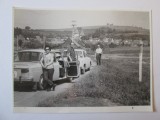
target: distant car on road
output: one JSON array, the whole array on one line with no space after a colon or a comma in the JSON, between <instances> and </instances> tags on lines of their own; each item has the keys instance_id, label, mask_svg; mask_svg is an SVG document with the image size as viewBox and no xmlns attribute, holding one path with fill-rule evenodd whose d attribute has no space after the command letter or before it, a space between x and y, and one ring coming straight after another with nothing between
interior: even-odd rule
<instances>
[{"instance_id":1,"label":"distant car on road","mask_svg":"<svg viewBox=\"0 0 160 120\"><path fill-rule=\"evenodd\" d=\"M15 57L14 64L14 72L13 70L14 78L14 82L17 83L21 84L24 83L29 84L27 83L32 83L33 85L34 90L37 90L38 86L41 89L43 89L43 82L44 84L42 68L39 62L44 52L44 50L42 49L30 49L28 50L23 50L19 51ZM67 58L62 56L62 52L58 50L52 50L51 53L55 54L56 58L56 60L54 63L54 68L53 81L61 80L62 79L69 78L70 80L74 77L78 77L79 75L79 63L76 61L67 62Z\"/></svg>"},{"instance_id":2,"label":"distant car on road","mask_svg":"<svg viewBox=\"0 0 160 120\"><path fill-rule=\"evenodd\" d=\"M92 66L92 62L90 57L88 57L86 50L82 49L75 49L76 56L79 63L79 69L82 74L84 74L86 70L90 70L91 66ZM66 50L65 49L65 54L68 54L66 52L68 51Z\"/></svg>"}]
</instances>

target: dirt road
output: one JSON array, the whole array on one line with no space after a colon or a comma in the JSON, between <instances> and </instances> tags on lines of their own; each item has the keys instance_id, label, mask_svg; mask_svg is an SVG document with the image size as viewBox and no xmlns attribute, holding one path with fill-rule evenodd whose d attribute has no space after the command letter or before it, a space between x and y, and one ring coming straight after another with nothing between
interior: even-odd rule
<instances>
[{"instance_id":1,"label":"dirt road","mask_svg":"<svg viewBox=\"0 0 160 120\"><path fill-rule=\"evenodd\" d=\"M29 92L21 92L15 91L14 94L14 106L17 107L35 107L38 103L38 102L42 101L47 98L51 96L54 96L62 92L64 92L64 91L72 86L72 83L64 83L60 85L58 85L56 86L55 91L52 91L48 92L44 90L45 91Z\"/></svg>"},{"instance_id":2,"label":"dirt road","mask_svg":"<svg viewBox=\"0 0 160 120\"><path fill-rule=\"evenodd\" d=\"M72 81L73 82L62 81L61 84L57 85L55 89L55 91L52 91L48 92L44 90L45 91L39 91L35 92L31 91L30 92L26 91L14 91L14 106L17 107L34 107L40 102L44 100L49 97L53 96L57 96L55 95L62 93L68 89L72 87L72 85L76 84L76 82L80 81L82 77L84 77L88 74L90 74L89 70L88 72L87 72L83 75L82 75L78 78ZM102 59L111 59L124 58L122 57L126 58L126 56L104 55L103 54ZM92 70L96 64L97 63L93 62L91 69ZM136 58L138 57L133 57ZM93 59L93 56L92 57Z\"/></svg>"},{"instance_id":3,"label":"dirt road","mask_svg":"<svg viewBox=\"0 0 160 120\"><path fill-rule=\"evenodd\" d=\"M47 98L52 96L56 96L58 94L62 93L68 89L72 87L71 86L80 80L81 80L81 78L86 76L86 75L90 73L88 70L86 73L82 75L78 78L73 80L72 82L67 82L69 81L64 80L58 85L56 86L55 91L49 91L49 92L45 90L41 91L35 91L37 92L29 91L29 92L26 90L18 92L20 91L14 91L14 107L34 107L40 102ZM94 61L91 68L91 71L95 65L96 65Z\"/></svg>"}]
</instances>

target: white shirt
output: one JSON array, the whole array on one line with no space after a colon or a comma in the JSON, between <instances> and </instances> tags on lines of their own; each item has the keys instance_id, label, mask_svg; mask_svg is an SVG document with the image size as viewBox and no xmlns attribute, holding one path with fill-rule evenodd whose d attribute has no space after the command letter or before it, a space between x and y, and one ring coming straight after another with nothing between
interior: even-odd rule
<instances>
[{"instance_id":1,"label":"white shirt","mask_svg":"<svg viewBox=\"0 0 160 120\"><path fill-rule=\"evenodd\" d=\"M43 61L43 65L46 66L47 65L46 69L50 69L54 68L53 62L54 58L53 54L50 53L46 54L44 52L43 58L42 56Z\"/></svg>"},{"instance_id":2,"label":"white shirt","mask_svg":"<svg viewBox=\"0 0 160 120\"><path fill-rule=\"evenodd\" d=\"M102 54L102 49L101 48L97 48L96 51L97 54Z\"/></svg>"}]
</instances>

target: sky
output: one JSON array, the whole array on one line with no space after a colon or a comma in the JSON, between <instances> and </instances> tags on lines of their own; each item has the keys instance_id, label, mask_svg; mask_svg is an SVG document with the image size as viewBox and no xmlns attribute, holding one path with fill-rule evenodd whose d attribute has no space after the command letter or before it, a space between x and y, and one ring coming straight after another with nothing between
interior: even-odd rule
<instances>
[{"instance_id":1,"label":"sky","mask_svg":"<svg viewBox=\"0 0 160 120\"><path fill-rule=\"evenodd\" d=\"M72 21L77 21L75 22L74 23L78 26L76 27L91 26L106 25L107 23L116 25L121 26L135 26L144 28L149 29L149 12L131 11L105 11L100 10L96 11L92 10L39 10L15 9L14 12L14 27L26 28L25 27L25 26L29 26L33 29L56 29L71 28L71 26L73 22Z\"/></svg>"}]
</instances>

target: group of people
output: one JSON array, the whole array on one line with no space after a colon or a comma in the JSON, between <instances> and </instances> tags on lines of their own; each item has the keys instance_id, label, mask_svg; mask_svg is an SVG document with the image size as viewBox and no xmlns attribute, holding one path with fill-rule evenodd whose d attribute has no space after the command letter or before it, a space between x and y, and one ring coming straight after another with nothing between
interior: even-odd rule
<instances>
[{"instance_id":1,"label":"group of people","mask_svg":"<svg viewBox=\"0 0 160 120\"><path fill-rule=\"evenodd\" d=\"M48 92L49 91L53 91L55 88L56 84L54 84L52 78L53 80L54 68L54 62L56 62L56 58L55 54L53 54L50 52L51 50L50 46L45 46L45 50L44 48L45 51L40 60L40 63L42 67L43 73L44 84L44 88L46 88ZM72 44L71 42L70 47L68 47L67 53L70 58L70 61L75 61L76 59L76 55L74 50L73 43Z\"/></svg>"},{"instance_id":2,"label":"group of people","mask_svg":"<svg viewBox=\"0 0 160 120\"><path fill-rule=\"evenodd\" d=\"M53 91L55 88L56 84L54 84L52 78L53 80L54 68L54 62L56 62L56 58L55 55L50 53L51 49L49 46L45 46L45 50L44 48L45 51L40 60L40 63L42 67L43 73L43 78L45 83L45 87L47 90L48 91ZM67 51L68 57L69 55L72 61L76 61L76 56L75 52L74 47L73 48L74 43L71 43L71 44ZM99 44L95 52L96 62L97 60L97 65L101 65L101 62L102 50L100 46Z\"/></svg>"}]
</instances>

